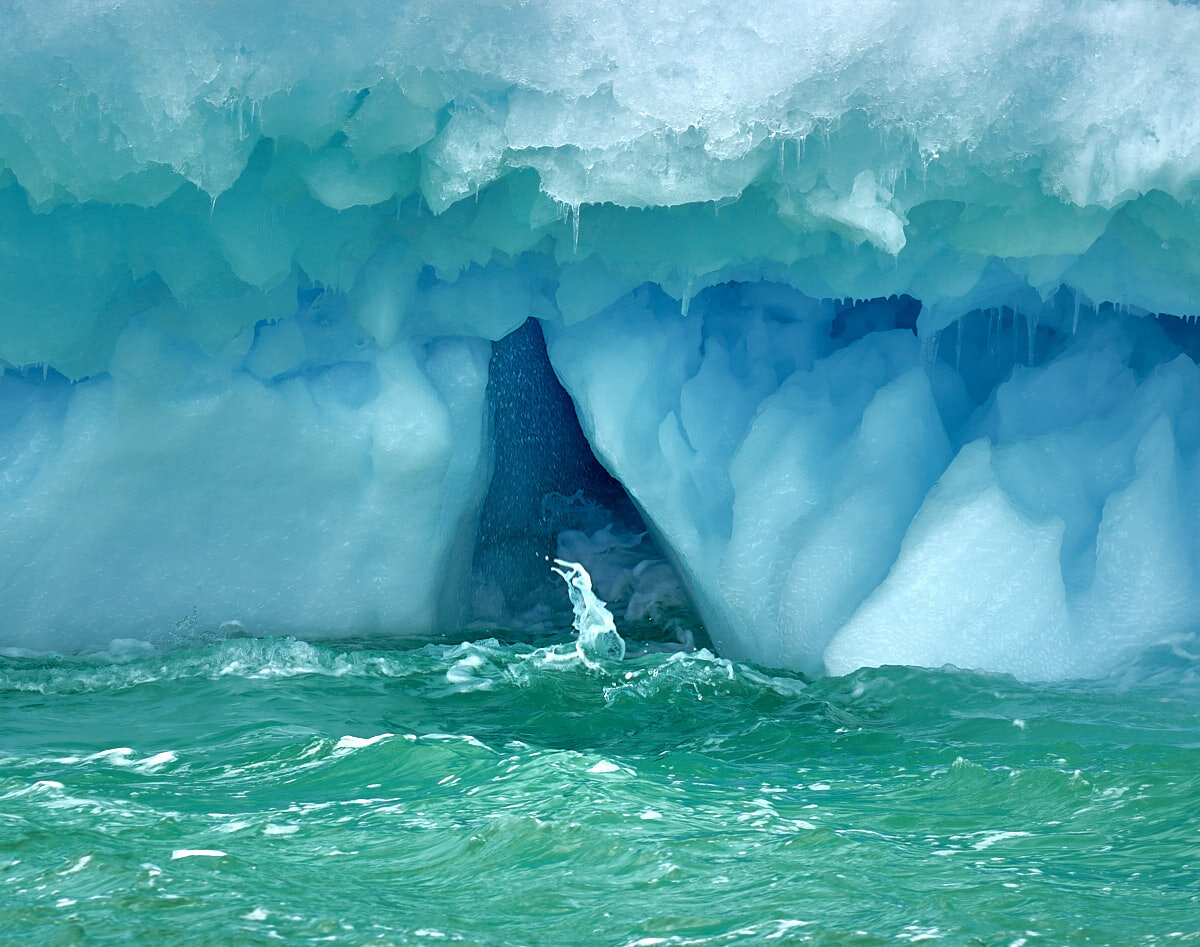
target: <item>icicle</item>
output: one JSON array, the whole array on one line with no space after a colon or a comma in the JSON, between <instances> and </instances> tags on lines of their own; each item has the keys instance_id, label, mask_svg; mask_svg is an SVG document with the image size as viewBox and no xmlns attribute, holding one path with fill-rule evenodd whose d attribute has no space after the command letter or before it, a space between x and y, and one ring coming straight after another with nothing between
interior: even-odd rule
<instances>
[{"instance_id":1,"label":"icicle","mask_svg":"<svg viewBox=\"0 0 1200 947\"><path fill-rule=\"evenodd\" d=\"M580 226L580 216L581 204L571 204L572 215L573 249L576 256L578 252Z\"/></svg>"},{"instance_id":2,"label":"icicle","mask_svg":"<svg viewBox=\"0 0 1200 947\"><path fill-rule=\"evenodd\" d=\"M956 323L955 368L956 371L961 373L961 362L966 316L964 315L959 317Z\"/></svg>"},{"instance_id":3,"label":"icicle","mask_svg":"<svg viewBox=\"0 0 1200 947\"><path fill-rule=\"evenodd\" d=\"M694 294L695 280L694 275L689 269L682 281L682 285L680 301L681 318L687 318L690 308L690 304Z\"/></svg>"},{"instance_id":4,"label":"icicle","mask_svg":"<svg viewBox=\"0 0 1200 947\"><path fill-rule=\"evenodd\" d=\"M1072 335L1077 334L1081 307L1080 294L1076 291L1074 294L1074 310L1072 328Z\"/></svg>"},{"instance_id":5,"label":"icicle","mask_svg":"<svg viewBox=\"0 0 1200 947\"><path fill-rule=\"evenodd\" d=\"M937 359L941 333L940 330L931 336L925 336L921 338L921 362L927 374L931 376Z\"/></svg>"}]
</instances>

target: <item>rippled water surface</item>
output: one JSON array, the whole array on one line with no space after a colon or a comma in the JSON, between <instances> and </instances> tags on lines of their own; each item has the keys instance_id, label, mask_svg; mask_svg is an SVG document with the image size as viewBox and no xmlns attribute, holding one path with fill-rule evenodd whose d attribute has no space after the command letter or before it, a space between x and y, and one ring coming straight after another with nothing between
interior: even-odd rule
<instances>
[{"instance_id":1,"label":"rippled water surface","mask_svg":"<svg viewBox=\"0 0 1200 947\"><path fill-rule=\"evenodd\" d=\"M565 646L540 650L488 640L459 644L308 643L242 638L156 651L138 647L89 657L0 657L0 942L296 943L662 944L946 942L996 944L1200 942L1200 678L1195 641L1155 650L1123 679L1040 687L958 671L877 670L817 683L691 654L652 653L590 670Z\"/></svg>"}]
</instances>

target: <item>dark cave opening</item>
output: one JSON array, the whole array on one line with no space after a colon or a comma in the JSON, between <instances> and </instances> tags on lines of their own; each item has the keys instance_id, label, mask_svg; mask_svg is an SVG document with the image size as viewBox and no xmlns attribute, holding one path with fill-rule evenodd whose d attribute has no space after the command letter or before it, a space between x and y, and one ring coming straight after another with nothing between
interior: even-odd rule
<instances>
[{"instance_id":1,"label":"dark cave opening","mask_svg":"<svg viewBox=\"0 0 1200 947\"><path fill-rule=\"evenodd\" d=\"M607 510L615 522L628 529L645 529L638 513L622 487L597 461L580 427L571 398L562 387L548 359L540 323L534 317L494 344L489 366L488 398L492 416L494 472L481 514L474 564L480 580L495 583L503 593L510 612L528 608L549 574L546 557L554 555L556 534L564 528L587 526L585 512ZM553 501L558 498L577 498L575 503Z\"/></svg>"}]
</instances>

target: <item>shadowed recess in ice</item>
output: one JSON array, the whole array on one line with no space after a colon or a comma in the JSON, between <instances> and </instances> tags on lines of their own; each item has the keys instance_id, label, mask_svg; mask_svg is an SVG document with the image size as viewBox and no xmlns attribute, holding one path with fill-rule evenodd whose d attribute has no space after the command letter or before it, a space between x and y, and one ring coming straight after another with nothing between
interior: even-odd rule
<instances>
[{"instance_id":1,"label":"shadowed recess in ice","mask_svg":"<svg viewBox=\"0 0 1200 947\"><path fill-rule=\"evenodd\" d=\"M1186 622L1198 599L1194 332L1183 320L1200 314L1200 10L1193 4L1128 0L1099 4L995 3L982 10L949 3L619 5L551 0L325 6L0 0L0 429L0 576L7 643L59 647L226 621L303 634L436 631L525 609L532 567L552 555L585 562L604 597L624 582L627 612L650 613L646 590L677 588L640 537L596 521L520 550L520 583L487 573L518 557L496 497L552 501L545 461L506 454L502 411L488 394L490 347L536 316L595 453L637 504L723 653L818 673L886 662L963 664L1037 678L1097 673ZM563 468L594 469L577 444Z\"/></svg>"}]
</instances>

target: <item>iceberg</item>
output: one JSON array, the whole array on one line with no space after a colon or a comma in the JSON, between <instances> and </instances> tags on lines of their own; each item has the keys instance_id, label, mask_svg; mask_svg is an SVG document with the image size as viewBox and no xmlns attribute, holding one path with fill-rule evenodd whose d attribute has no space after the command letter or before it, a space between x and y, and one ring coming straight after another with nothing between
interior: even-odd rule
<instances>
[{"instance_id":1,"label":"iceberg","mask_svg":"<svg viewBox=\"0 0 1200 947\"><path fill-rule=\"evenodd\" d=\"M596 454L627 488L677 565L721 653L818 675L880 664L955 665L1042 679L1101 674L1161 637L1191 628L1200 594L1198 501L1200 370L1157 321L1113 312L1088 313L1074 332L1074 301L1061 297L1033 322L1005 312L979 311L962 316L945 347L924 349L910 328L911 304L898 298L840 307L783 288L752 284L705 291L685 318L663 293L639 292L581 324L552 330L549 354L575 401ZM1196 329L1172 319L1167 325L1196 344Z\"/></svg>"},{"instance_id":2,"label":"iceberg","mask_svg":"<svg viewBox=\"0 0 1200 947\"><path fill-rule=\"evenodd\" d=\"M1007 0L978 9L936 0L822 4L483 0L457 7L421 0L340 5L5 0L0 6L0 509L0 645L64 648L232 622L253 632L329 635L444 632L480 614L479 562L544 576L544 558L588 542L532 524L545 496L603 484L583 457L535 458L529 451L590 451L628 494L723 655L818 675L885 663L952 664L1039 679L1102 675L1152 642L1190 627L1200 594L1196 316L1200 314L1200 8L1162 0L1076 4ZM497 391L557 406L538 347L509 342L533 316L576 417L544 411L533 424L579 425L586 437L508 438Z\"/></svg>"},{"instance_id":3,"label":"iceberg","mask_svg":"<svg viewBox=\"0 0 1200 947\"><path fill-rule=\"evenodd\" d=\"M247 353L224 351L211 356L160 327L158 317L146 313L124 329L105 375L72 384L57 375L8 372L1 377L4 439L0 488L0 582L3 588L4 638L28 648L57 649L107 644L112 639L210 631L227 622L235 630L336 635L383 633L395 628L427 633L465 621L471 593L459 563L470 554L491 467L485 399L488 347L478 340L444 339L424 345L398 344L381 351L315 305L289 321L261 325Z\"/></svg>"}]
</instances>

